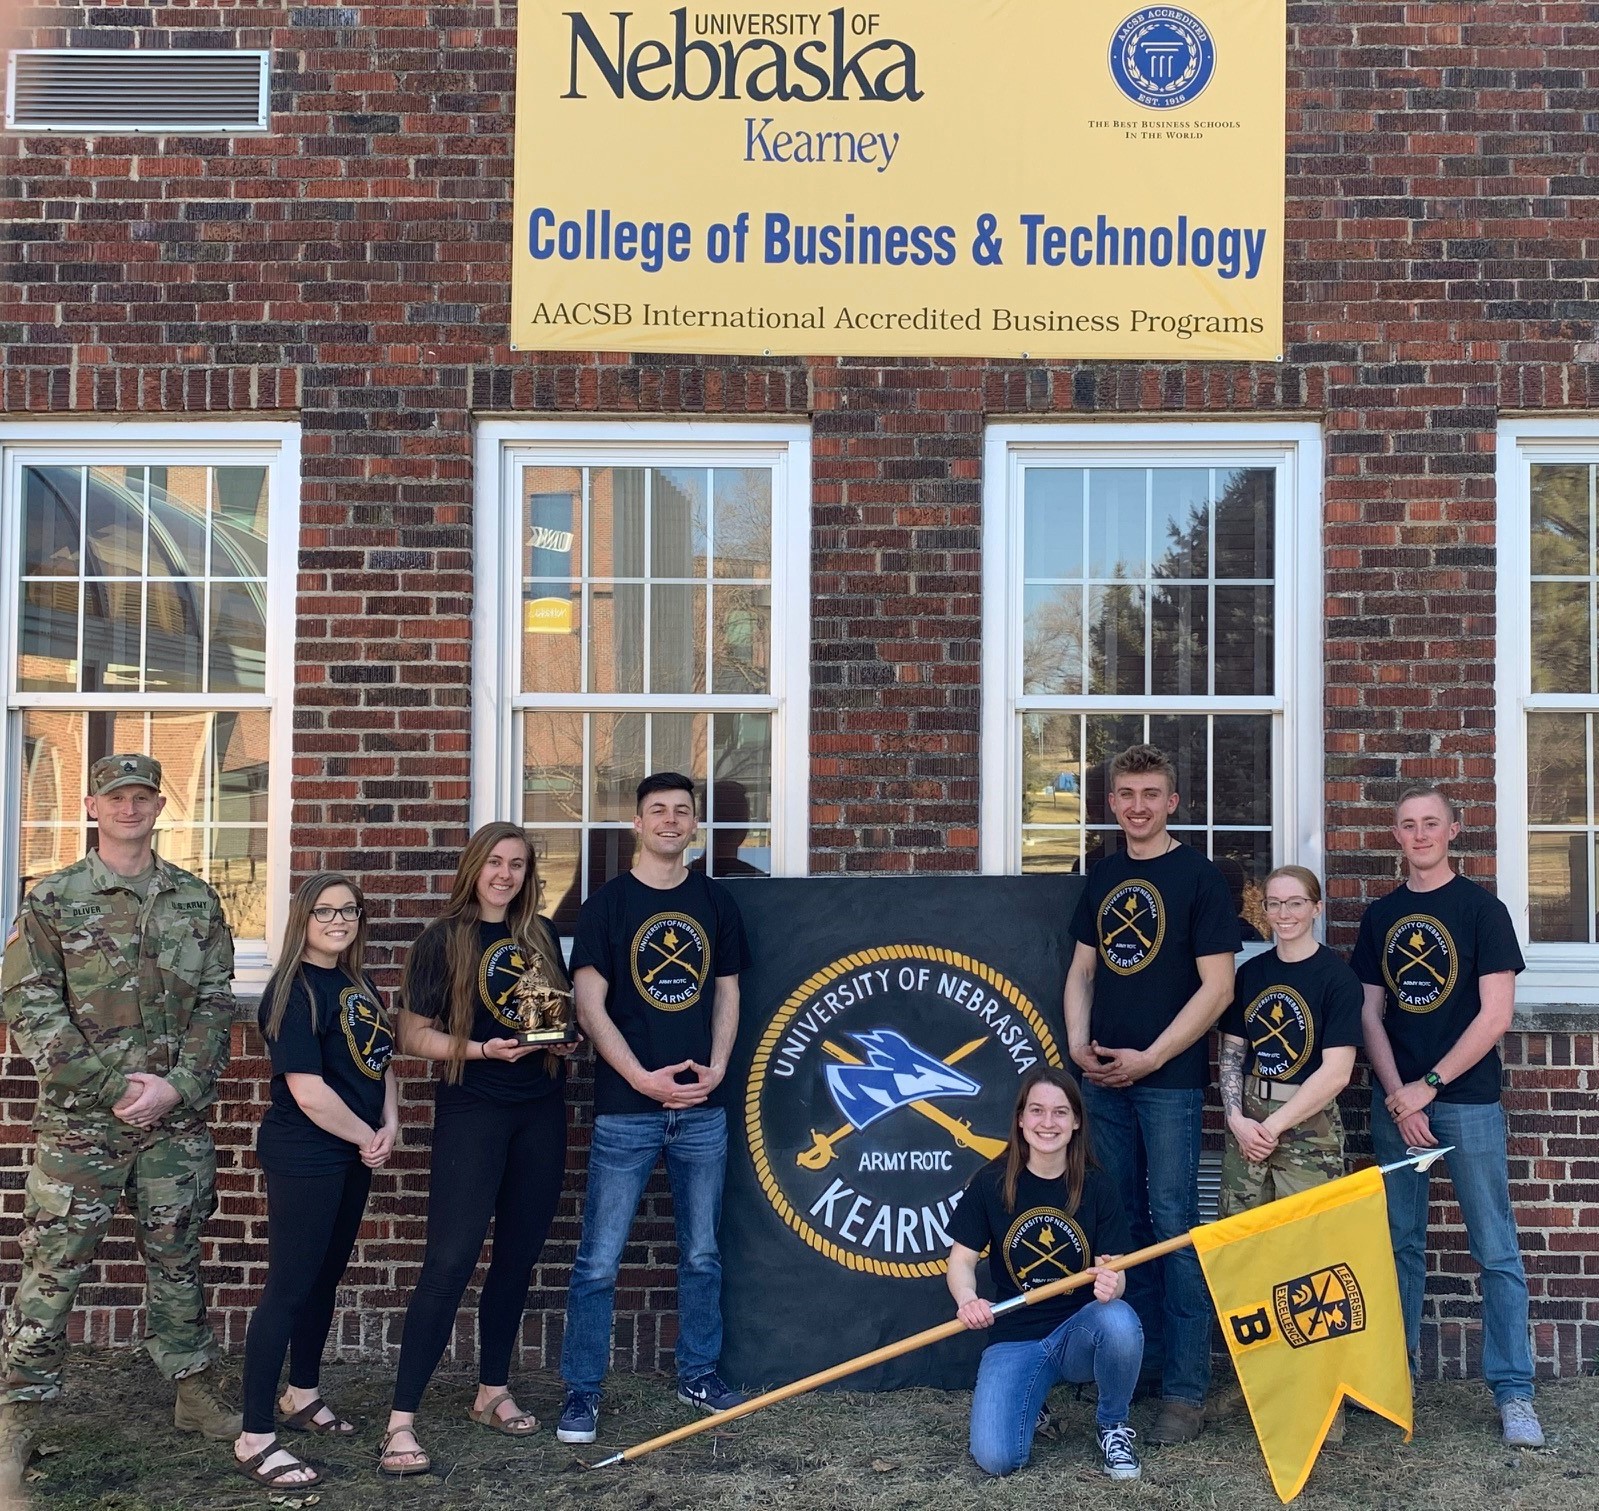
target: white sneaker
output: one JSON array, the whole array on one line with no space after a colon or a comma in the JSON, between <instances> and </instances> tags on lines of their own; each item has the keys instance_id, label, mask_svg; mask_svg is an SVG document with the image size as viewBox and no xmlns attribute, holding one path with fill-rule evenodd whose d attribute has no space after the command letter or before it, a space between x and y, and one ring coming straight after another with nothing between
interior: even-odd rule
<instances>
[{"instance_id":1,"label":"white sneaker","mask_svg":"<svg viewBox=\"0 0 1599 1511\"><path fill-rule=\"evenodd\" d=\"M1545 1437L1531 1399L1522 1397L1508 1400L1500 1407L1503 1441L1510 1446L1520 1448L1539 1448L1545 1445Z\"/></svg>"}]
</instances>

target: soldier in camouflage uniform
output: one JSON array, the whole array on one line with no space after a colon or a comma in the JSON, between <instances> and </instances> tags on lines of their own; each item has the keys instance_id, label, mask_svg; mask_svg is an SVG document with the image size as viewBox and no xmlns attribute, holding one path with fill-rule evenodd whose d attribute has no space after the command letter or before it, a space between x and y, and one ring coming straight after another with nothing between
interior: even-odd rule
<instances>
[{"instance_id":1,"label":"soldier in camouflage uniform","mask_svg":"<svg viewBox=\"0 0 1599 1511\"><path fill-rule=\"evenodd\" d=\"M119 755L94 763L85 808L99 831L99 849L34 885L7 940L0 991L14 1045L33 1062L38 1082L35 1158L26 1183L20 1281L4 1320L4 1387L0 1412L0 1473L19 1474L29 1452L31 1404L58 1397L70 1312L76 1291L122 1197L133 1214L147 1272L147 1349L161 1373L179 1383L175 1425L221 1440L238 1434L241 1419L211 1391L204 1373L217 1357L199 1273L201 1229L215 1207L215 1150L204 1118L227 1060L232 1017L232 943L216 893L202 880L154 855L150 836L163 805L160 764L146 755Z\"/></svg>"}]
</instances>

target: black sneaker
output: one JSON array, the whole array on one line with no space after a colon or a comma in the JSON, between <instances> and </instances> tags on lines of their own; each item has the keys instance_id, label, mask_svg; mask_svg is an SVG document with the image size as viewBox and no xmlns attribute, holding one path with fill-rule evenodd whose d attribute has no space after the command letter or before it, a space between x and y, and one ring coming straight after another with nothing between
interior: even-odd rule
<instances>
[{"instance_id":1,"label":"black sneaker","mask_svg":"<svg viewBox=\"0 0 1599 1511\"><path fill-rule=\"evenodd\" d=\"M556 1433L559 1442L583 1444L592 1443L596 1440L600 1395L570 1388L566 1393Z\"/></svg>"},{"instance_id":2,"label":"black sneaker","mask_svg":"<svg viewBox=\"0 0 1599 1511\"><path fill-rule=\"evenodd\" d=\"M730 1388L712 1371L691 1381L679 1381L677 1399L684 1404L696 1407L708 1413L722 1412L744 1404L747 1399L745 1395Z\"/></svg>"},{"instance_id":3,"label":"black sneaker","mask_svg":"<svg viewBox=\"0 0 1599 1511\"><path fill-rule=\"evenodd\" d=\"M1141 1465L1133 1444L1134 1432L1127 1423L1123 1423L1098 1429L1098 1440L1102 1456L1102 1469L1105 1474L1115 1480L1135 1480L1141 1477Z\"/></svg>"}]
</instances>

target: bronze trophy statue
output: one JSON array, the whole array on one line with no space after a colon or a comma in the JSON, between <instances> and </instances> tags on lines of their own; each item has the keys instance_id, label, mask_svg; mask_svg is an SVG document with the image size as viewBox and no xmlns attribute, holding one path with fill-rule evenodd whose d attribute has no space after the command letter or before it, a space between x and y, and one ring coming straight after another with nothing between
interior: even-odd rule
<instances>
[{"instance_id":1,"label":"bronze trophy statue","mask_svg":"<svg viewBox=\"0 0 1599 1511\"><path fill-rule=\"evenodd\" d=\"M520 1044L550 1046L576 1043L578 1037L573 1008L573 992L550 983L538 965L523 972L513 991L517 1014L523 1026L512 1035Z\"/></svg>"}]
</instances>

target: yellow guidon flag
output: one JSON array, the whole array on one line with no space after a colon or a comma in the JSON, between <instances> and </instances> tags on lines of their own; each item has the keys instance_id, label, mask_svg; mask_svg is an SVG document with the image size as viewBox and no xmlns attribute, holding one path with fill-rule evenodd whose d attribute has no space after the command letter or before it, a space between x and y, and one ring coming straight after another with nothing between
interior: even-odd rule
<instances>
[{"instance_id":1,"label":"yellow guidon flag","mask_svg":"<svg viewBox=\"0 0 1599 1511\"><path fill-rule=\"evenodd\" d=\"M1394 1260L1389 1236L1382 1171L1373 1168L1269 1203L1221 1221L1190 1230L1276 1493L1285 1504L1302 1490L1344 1395L1412 1433L1412 1396Z\"/></svg>"}]
</instances>

